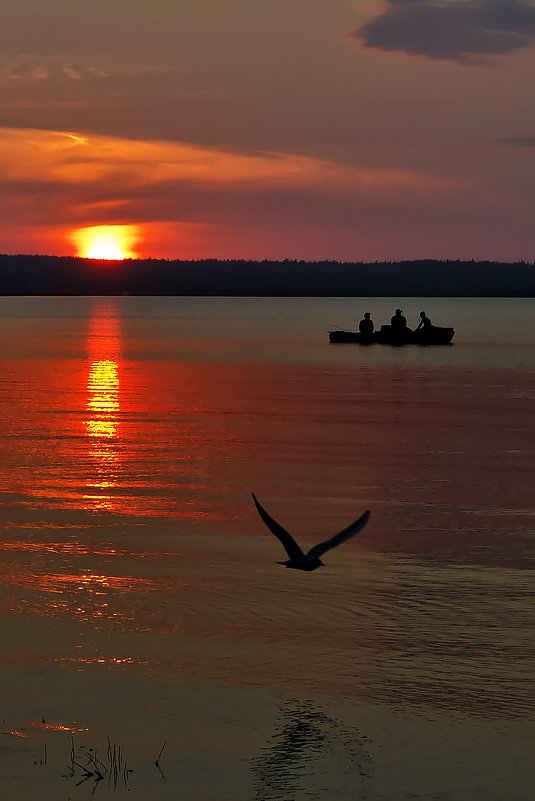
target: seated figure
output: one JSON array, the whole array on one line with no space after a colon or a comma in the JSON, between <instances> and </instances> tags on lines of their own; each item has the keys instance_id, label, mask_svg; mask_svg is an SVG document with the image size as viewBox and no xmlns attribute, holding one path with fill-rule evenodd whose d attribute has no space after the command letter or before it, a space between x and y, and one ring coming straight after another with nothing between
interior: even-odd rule
<instances>
[{"instance_id":1,"label":"seated figure","mask_svg":"<svg viewBox=\"0 0 535 801\"><path fill-rule=\"evenodd\" d=\"M394 315L391 319L391 325L394 330L399 331L407 328L407 322L405 317L402 313L401 309L396 309Z\"/></svg>"},{"instance_id":2,"label":"seated figure","mask_svg":"<svg viewBox=\"0 0 535 801\"><path fill-rule=\"evenodd\" d=\"M365 336L371 336L374 331L374 324L372 320L369 312L366 312L363 319L359 323L359 332Z\"/></svg>"},{"instance_id":3,"label":"seated figure","mask_svg":"<svg viewBox=\"0 0 535 801\"><path fill-rule=\"evenodd\" d=\"M421 318L417 327L415 330L417 331L422 330L428 330L433 327L431 322L424 311L420 312L420 318Z\"/></svg>"}]
</instances>

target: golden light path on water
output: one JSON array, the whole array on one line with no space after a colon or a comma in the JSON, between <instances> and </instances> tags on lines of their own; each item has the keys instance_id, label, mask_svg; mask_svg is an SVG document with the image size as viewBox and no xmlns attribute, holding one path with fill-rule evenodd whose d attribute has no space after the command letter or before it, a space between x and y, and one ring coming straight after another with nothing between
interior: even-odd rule
<instances>
[{"instance_id":1,"label":"golden light path on water","mask_svg":"<svg viewBox=\"0 0 535 801\"><path fill-rule=\"evenodd\" d=\"M119 361L121 346L119 322L115 305L104 303L97 307L96 313L91 320L87 346L90 363L87 381L87 393L86 408L88 415L85 424L90 456L95 466L95 477L87 479L87 486L96 490L95 494L85 493L83 497L87 510L112 510L112 497L107 491L116 487L120 465L117 441L119 436L120 394Z\"/></svg>"}]
</instances>

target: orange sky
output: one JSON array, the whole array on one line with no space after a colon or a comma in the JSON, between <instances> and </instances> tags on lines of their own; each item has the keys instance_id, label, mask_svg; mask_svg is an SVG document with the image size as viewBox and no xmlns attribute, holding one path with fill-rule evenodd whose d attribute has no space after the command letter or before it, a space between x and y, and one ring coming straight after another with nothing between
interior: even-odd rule
<instances>
[{"instance_id":1,"label":"orange sky","mask_svg":"<svg viewBox=\"0 0 535 801\"><path fill-rule=\"evenodd\" d=\"M169 0L96 2L86 6L58 0L52 5L22 0L0 11L0 107L0 252L88 254L85 231L96 226L118 227L125 256L179 257L348 259L459 258L533 259L532 221L534 196L535 110L530 100L535 62L535 5L527 0L413 0L402 4L393 0L286 1L258 6L245 0L208 0L179 4Z\"/></svg>"}]
</instances>

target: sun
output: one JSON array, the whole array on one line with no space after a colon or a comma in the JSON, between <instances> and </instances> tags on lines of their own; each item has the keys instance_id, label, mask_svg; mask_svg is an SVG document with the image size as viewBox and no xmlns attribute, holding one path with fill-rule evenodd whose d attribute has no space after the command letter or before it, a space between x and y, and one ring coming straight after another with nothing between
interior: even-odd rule
<instances>
[{"instance_id":1,"label":"sun","mask_svg":"<svg viewBox=\"0 0 535 801\"><path fill-rule=\"evenodd\" d=\"M123 260L125 257L122 251L116 243L110 240L102 239L92 246L87 253L87 257L92 259Z\"/></svg>"},{"instance_id":2,"label":"sun","mask_svg":"<svg viewBox=\"0 0 535 801\"><path fill-rule=\"evenodd\" d=\"M77 248L77 255L86 258L101 260L123 260L127 258L137 258L133 248L135 242L139 239L138 227L134 225L113 225L109 226L96 226L78 229L70 235Z\"/></svg>"}]
</instances>

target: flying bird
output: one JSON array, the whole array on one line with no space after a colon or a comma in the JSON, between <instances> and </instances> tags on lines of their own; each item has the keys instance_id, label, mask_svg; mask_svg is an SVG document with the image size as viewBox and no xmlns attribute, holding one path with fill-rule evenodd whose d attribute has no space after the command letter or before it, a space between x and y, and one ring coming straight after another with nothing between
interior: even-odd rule
<instances>
[{"instance_id":1,"label":"flying bird","mask_svg":"<svg viewBox=\"0 0 535 801\"><path fill-rule=\"evenodd\" d=\"M289 557L288 560L276 563L298 570L312 571L324 565L320 558L325 552L339 545L353 536L365 526L370 514L369 509L357 520L339 533L327 540L314 546L305 554L289 532L288 532L268 514L258 501L254 493L252 493L253 500L260 517L269 529L281 542Z\"/></svg>"}]
</instances>

